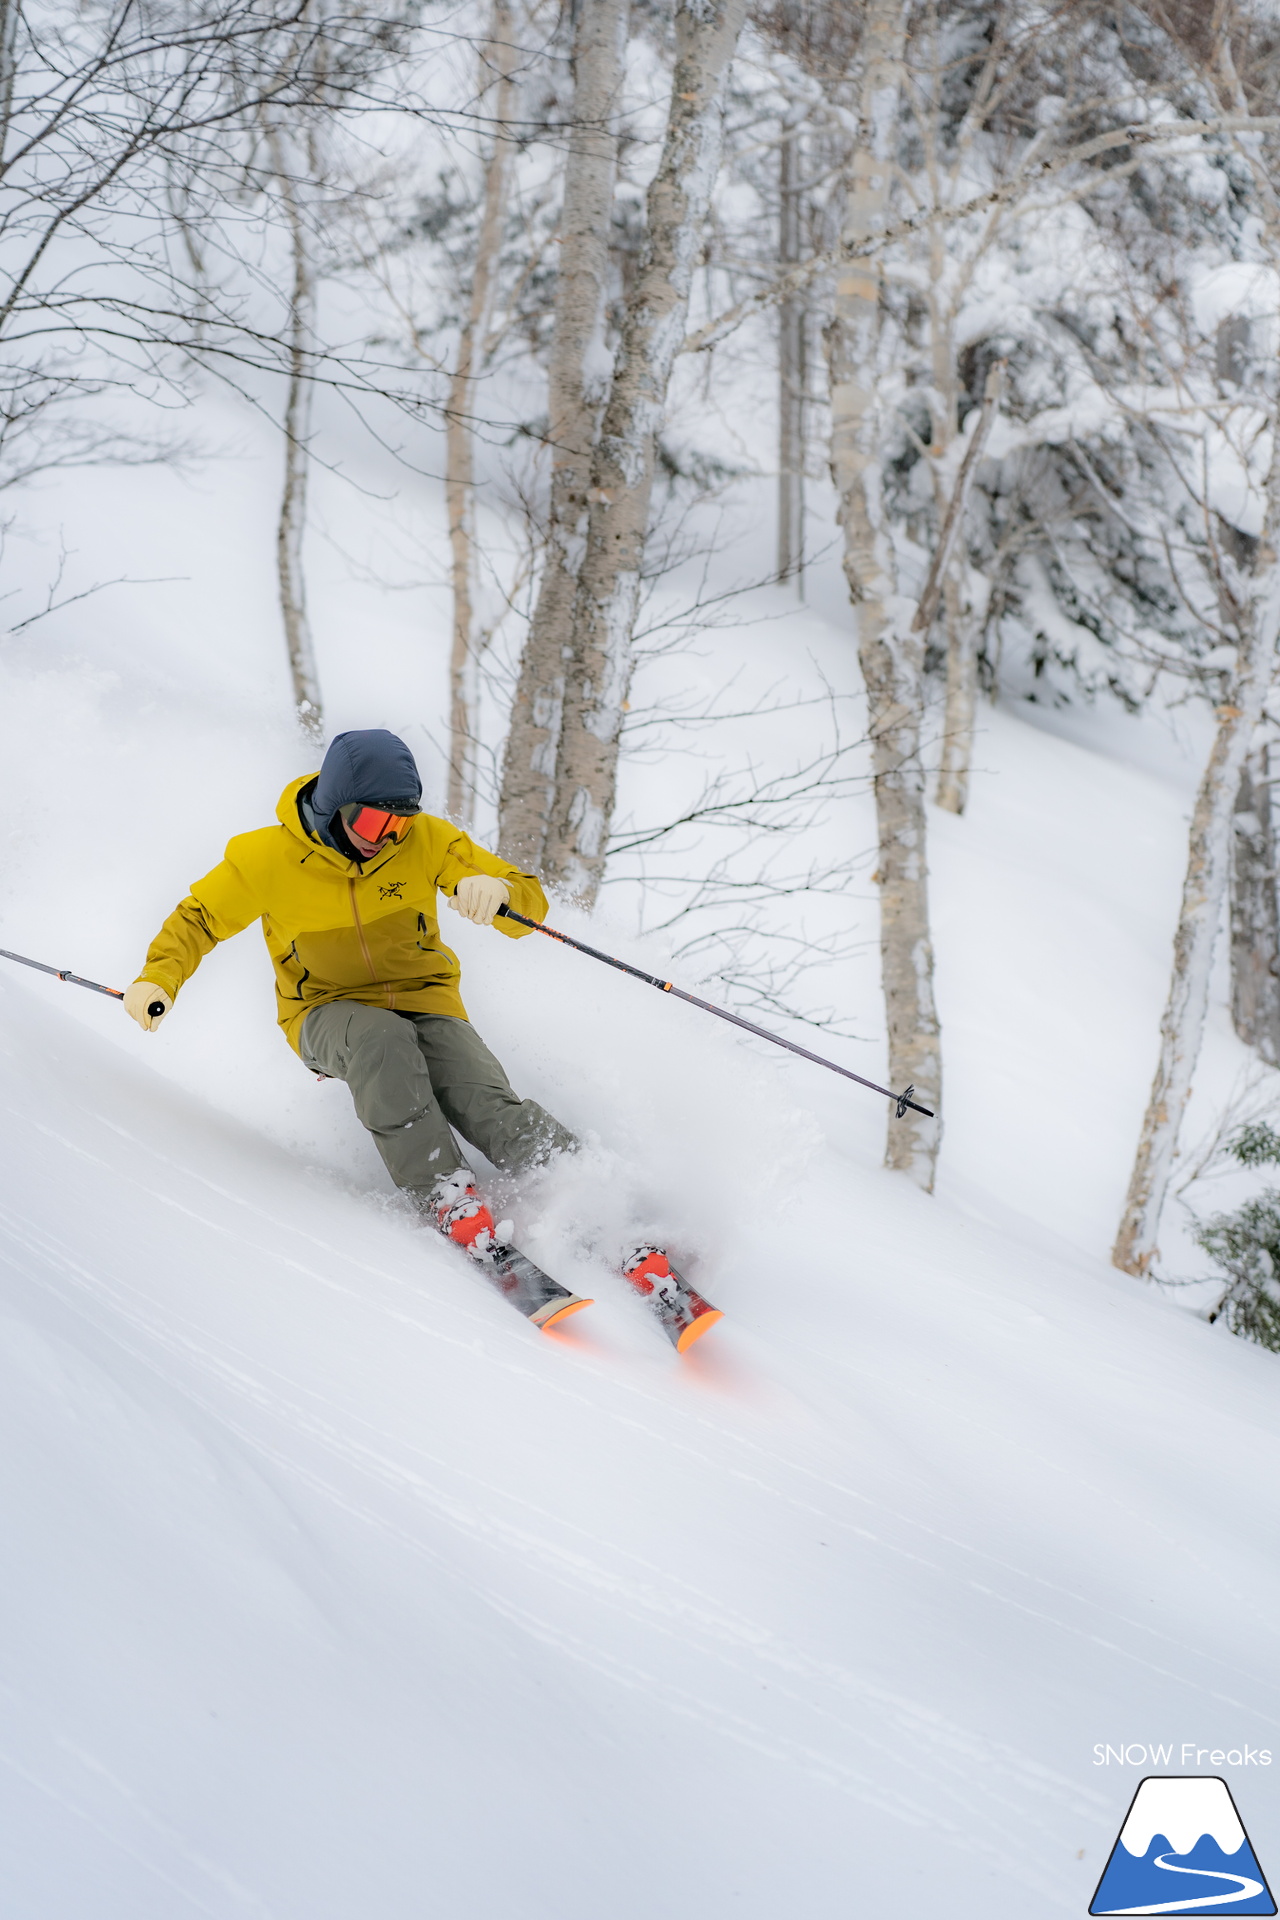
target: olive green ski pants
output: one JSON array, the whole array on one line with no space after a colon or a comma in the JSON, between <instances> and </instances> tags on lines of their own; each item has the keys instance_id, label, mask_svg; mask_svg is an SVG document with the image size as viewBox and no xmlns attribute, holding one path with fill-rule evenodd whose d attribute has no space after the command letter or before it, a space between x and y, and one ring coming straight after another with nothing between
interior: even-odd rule
<instances>
[{"instance_id":1,"label":"olive green ski pants","mask_svg":"<svg viewBox=\"0 0 1280 1920\"><path fill-rule=\"evenodd\" d=\"M300 1053L311 1070L348 1082L358 1118L371 1134L395 1185L428 1196L438 1181L467 1165L454 1139L453 1128L500 1169L518 1171L577 1146L575 1138L535 1101L518 1099L501 1067L469 1022L454 1016L390 1011L340 999L313 1009L302 1026Z\"/></svg>"}]
</instances>

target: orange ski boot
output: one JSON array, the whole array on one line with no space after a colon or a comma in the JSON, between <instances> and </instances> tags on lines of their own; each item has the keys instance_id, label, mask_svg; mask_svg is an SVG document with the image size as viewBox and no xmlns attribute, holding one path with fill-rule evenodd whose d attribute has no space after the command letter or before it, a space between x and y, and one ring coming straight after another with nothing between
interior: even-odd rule
<instances>
[{"instance_id":1,"label":"orange ski boot","mask_svg":"<svg viewBox=\"0 0 1280 1920\"><path fill-rule=\"evenodd\" d=\"M533 1325L544 1331L590 1304L592 1300L575 1295L545 1273L516 1248L499 1242L491 1212L465 1170L439 1184L429 1203L429 1216L438 1230L479 1263L492 1283Z\"/></svg>"},{"instance_id":2,"label":"orange ski boot","mask_svg":"<svg viewBox=\"0 0 1280 1920\"><path fill-rule=\"evenodd\" d=\"M495 1226L491 1212L472 1181L464 1184L461 1177L442 1185L432 1203L433 1222L439 1231L467 1252L478 1258L484 1258L496 1244Z\"/></svg>"},{"instance_id":3,"label":"orange ski boot","mask_svg":"<svg viewBox=\"0 0 1280 1920\"><path fill-rule=\"evenodd\" d=\"M666 1253L658 1247L640 1246L623 1261L622 1271L629 1284L648 1301L678 1351L682 1353L724 1316L714 1308L671 1267Z\"/></svg>"}]
</instances>

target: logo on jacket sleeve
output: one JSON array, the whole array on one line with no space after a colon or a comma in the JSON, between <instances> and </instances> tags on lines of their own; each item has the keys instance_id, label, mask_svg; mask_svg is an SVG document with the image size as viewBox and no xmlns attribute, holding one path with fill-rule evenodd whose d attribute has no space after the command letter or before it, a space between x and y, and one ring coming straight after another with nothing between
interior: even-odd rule
<instances>
[{"instance_id":1,"label":"logo on jacket sleeve","mask_svg":"<svg viewBox=\"0 0 1280 1920\"><path fill-rule=\"evenodd\" d=\"M1277 1909L1225 1781L1215 1776L1146 1777L1139 1785L1088 1911L1092 1915L1276 1915Z\"/></svg>"}]
</instances>

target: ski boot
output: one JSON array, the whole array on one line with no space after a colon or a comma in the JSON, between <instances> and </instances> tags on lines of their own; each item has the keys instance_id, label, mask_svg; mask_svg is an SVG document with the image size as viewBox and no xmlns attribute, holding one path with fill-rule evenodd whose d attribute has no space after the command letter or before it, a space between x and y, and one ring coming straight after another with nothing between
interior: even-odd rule
<instances>
[{"instance_id":1,"label":"ski boot","mask_svg":"<svg viewBox=\"0 0 1280 1920\"><path fill-rule=\"evenodd\" d=\"M439 1232L476 1258L484 1258L496 1244L495 1224L490 1210L467 1173L463 1171L440 1181L429 1203L432 1221Z\"/></svg>"},{"instance_id":2,"label":"ski boot","mask_svg":"<svg viewBox=\"0 0 1280 1920\"><path fill-rule=\"evenodd\" d=\"M713 1307L672 1268L663 1249L647 1245L636 1248L622 1263L622 1273L630 1285L648 1301L678 1351L683 1353L724 1315Z\"/></svg>"},{"instance_id":3,"label":"ski boot","mask_svg":"<svg viewBox=\"0 0 1280 1920\"><path fill-rule=\"evenodd\" d=\"M542 1331L592 1303L590 1299L574 1295L545 1273L515 1247L499 1242L491 1211L478 1192L468 1171L463 1169L439 1182L428 1204L428 1214L438 1231L478 1262L493 1285L534 1325Z\"/></svg>"}]
</instances>

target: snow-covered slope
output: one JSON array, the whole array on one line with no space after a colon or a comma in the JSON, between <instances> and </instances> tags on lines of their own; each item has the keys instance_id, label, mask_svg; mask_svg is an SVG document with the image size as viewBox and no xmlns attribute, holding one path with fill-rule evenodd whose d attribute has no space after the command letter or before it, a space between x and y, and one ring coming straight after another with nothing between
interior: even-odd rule
<instances>
[{"instance_id":1,"label":"snow-covered slope","mask_svg":"<svg viewBox=\"0 0 1280 1920\"><path fill-rule=\"evenodd\" d=\"M971 811L931 823L948 1122L936 1199L878 1170L884 1114L874 1098L533 936L518 946L459 924L469 1011L518 1083L599 1144L552 1181L501 1194L530 1250L598 1304L544 1338L402 1213L339 1085L316 1085L277 1036L265 950L252 931L209 959L158 1036L142 1037L112 1003L7 967L0 974L0 1811L2 1920L421 1920L831 1920L862 1912L1000 1920L1085 1910L1138 1772L1093 1764L1099 1742L1280 1752L1271 1511L1280 1463L1280 1365L1105 1264L1154 1058L1196 756L1153 722L986 711ZM1 943L122 986L164 911L234 832L266 819L300 758L289 732L268 573L274 450L200 478L81 475L64 503L80 549L75 580L180 574L175 586L121 588L50 619L0 655ZM381 596L315 541L313 582L330 724L400 727L425 759L444 681L437 589ZM835 557L801 613L758 594L744 624L654 665L648 698L731 686L737 703L811 660L843 698L857 685ZM588 1227L602 1244L660 1232L727 1317L684 1361L581 1242ZM830 995L867 1039L818 1042L861 1072L883 1072L870 884L821 908L867 944L832 972ZM362 561L389 511L316 477L321 521ZM666 818L700 770L697 755L627 772L640 816ZM1193 1135L1245 1062L1219 1004L1199 1077ZM1280 1855L1269 1773L1256 1764L1231 1779L1262 1864ZM663 969L624 897L607 897L592 937ZM819 860L871 848L866 796L834 807ZM396 506L414 538L441 532L437 497ZM804 748L810 708L770 725Z\"/></svg>"},{"instance_id":2,"label":"snow-covered slope","mask_svg":"<svg viewBox=\"0 0 1280 1920\"><path fill-rule=\"evenodd\" d=\"M464 927L471 1012L518 1078L614 1149L512 1202L528 1244L599 1301L561 1334L537 1338L463 1263L399 1214L336 1086L315 1086L273 1035L256 935L215 957L165 1033L144 1041L110 1003L10 972L0 982L4 1185L0 1224L4 1913L16 1920L166 1920L185 1912L298 1920L832 1916L1083 1912L1132 1786L1093 1765L1095 1743L1161 1740L1280 1751L1270 1513L1280 1460L1278 1365L1109 1270L1096 1239L1107 1194L1070 1233L1068 1183L1118 1184L1142 1076L1087 1108L1076 1009L1064 1012L1057 1087L1044 1000L1022 1006L1007 976L954 962L942 988L953 1057L953 1191L930 1201L874 1166L875 1103L799 1064L764 1059L707 1020L534 938L515 948ZM1161 824L1156 784L1004 717L991 737L1007 804L938 845L940 915L952 950L959 893L996 892L1013 836L1039 840L1020 885L1036 890L1064 843L1028 809L1054 778L1064 801L1100 781L1097 854L1079 882L1099 921L1029 917L1069 980L1094 951L1119 1012L1148 1019L1167 901L1145 919L1112 864L1119 808ZM571 1243L575 1220L663 1225L728 1319L681 1364L623 1287ZM240 1095L210 1105L182 1048L182 1017L234 1062ZM1237 1790L1261 1859L1280 1843L1262 1772ZM985 1108L978 1069L996 1049L998 1086ZM1036 963L1005 939L1002 966Z\"/></svg>"}]
</instances>

